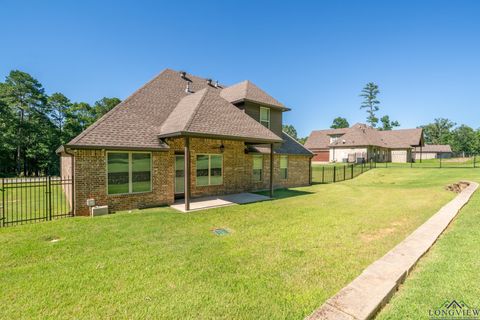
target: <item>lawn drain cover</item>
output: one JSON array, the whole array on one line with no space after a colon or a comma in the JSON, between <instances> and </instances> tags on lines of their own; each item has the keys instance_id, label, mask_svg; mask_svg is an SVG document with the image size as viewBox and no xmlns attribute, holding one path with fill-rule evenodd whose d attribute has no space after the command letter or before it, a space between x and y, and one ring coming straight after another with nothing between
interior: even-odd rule
<instances>
[{"instance_id":1,"label":"lawn drain cover","mask_svg":"<svg viewBox=\"0 0 480 320\"><path fill-rule=\"evenodd\" d=\"M229 234L230 232L227 230L223 228L217 228L213 230L213 233L220 236Z\"/></svg>"}]
</instances>

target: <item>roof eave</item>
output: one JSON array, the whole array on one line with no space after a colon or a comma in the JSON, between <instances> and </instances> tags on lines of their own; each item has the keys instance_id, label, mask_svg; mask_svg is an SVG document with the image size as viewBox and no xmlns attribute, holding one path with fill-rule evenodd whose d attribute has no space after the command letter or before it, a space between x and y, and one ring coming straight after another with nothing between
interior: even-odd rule
<instances>
[{"instance_id":1,"label":"roof eave","mask_svg":"<svg viewBox=\"0 0 480 320\"><path fill-rule=\"evenodd\" d=\"M120 146L98 145L86 145L66 144L57 149L57 151L61 149L61 151L65 150L66 148L75 149L80 149L84 150L88 149L99 150L103 149L114 150L123 150L128 151L132 150L132 151L136 150L147 151L167 151L171 148L167 146L163 147L161 146L157 147L153 147L131 146Z\"/></svg>"},{"instance_id":2,"label":"roof eave","mask_svg":"<svg viewBox=\"0 0 480 320\"><path fill-rule=\"evenodd\" d=\"M192 137L209 138L214 139L235 140L248 142L259 143L280 143L284 140L280 138L278 139L262 138L248 137L238 136L222 135L203 133L184 131L171 132L173 133L161 134L157 136L160 138L169 138L185 136Z\"/></svg>"},{"instance_id":3,"label":"roof eave","mask_svg":"<svg viewBox=\"0 0 480 320\"><path fill-rule=\"evenodd\" d=\"M266 106L281 110L285 112L287 111L291 111L291 108L286 107L282 105L278 105L270 104L263 102L261 102L254 100L243 98L230 102L231 104L235 104L241 102L250 102Z\"/></svg>"}]
</instances>

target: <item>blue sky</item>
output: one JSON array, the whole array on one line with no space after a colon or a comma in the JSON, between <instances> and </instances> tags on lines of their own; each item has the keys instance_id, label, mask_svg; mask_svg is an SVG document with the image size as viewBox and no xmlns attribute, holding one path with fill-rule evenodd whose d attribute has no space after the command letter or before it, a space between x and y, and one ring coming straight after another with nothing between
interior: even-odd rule
<instances>
[{"instance_id":1,"label":"blue sky","mask_svg":"<svg viewBox=\"0 0 480 320\"><path fill-rule=\"evenodd\" d=\"M0 46L0 75L2 79L14 68L31 74L42 82L48 93L60 91L74 101L94 102L104 96L117 96L123 99L165 68L181 69L194 74L215 79L228 85L247 78L293 109L285 115L285 122L294 125L303 137L312 130L329 127L334 117L345 116L351 123L365 121L365 112L359 109L361 100L358 95L365 83L372 81L380 86L381 115L386 114L400 122L403 128L413 127L430 122L437 117L445 117L476 128L480 126L480 1L186 1L0 1L0 28L2 35Z\"/></svg>"}]
</instances>

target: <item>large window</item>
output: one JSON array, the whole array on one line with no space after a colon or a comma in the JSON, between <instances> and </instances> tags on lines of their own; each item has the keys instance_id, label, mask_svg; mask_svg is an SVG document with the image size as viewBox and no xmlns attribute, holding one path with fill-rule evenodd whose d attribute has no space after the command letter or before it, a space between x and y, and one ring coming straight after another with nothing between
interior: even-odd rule
<instances>
[{"instance_id":1,"label":"large window","mask_svg":"<svg viewBox=\"0 0 480 320\"><path fill-rule=\"evenodd\" d=\"M260 123L265 126L265 127L270 128L270 108L260 107Z\"/></svg>"},{"instance_id":2,"label":"large window","mask_svg":"<svg viewBox=\"0 0 480 320\"><path fill-rule=\"evenodd\" d=\"M288 156L284 155L283 154L280 158L280 175L281 179L287 179L288 177Z\"/></svg>"},{"instance_id":3,"label":"large window","mask_svg":"<svg viewBox=\"0 0 480 320\"><path fill-rule=\"evenodd\" d=\"M129 152L107 152L107 166L108 184L107 189L109 195L116 194L122 194L146 192L151 191L151 153Z\"/></svg>"},{"instance_id":4,"label":"large window","mask_svg":"<svg viewBox=\"0 0 480 320\"><path fill-rule=\"evenodd\" d=\"M223 156L215 154L203 154L201 155L197 155L196 168L196 186L221 185L223 182Z\"/></svg>"},{"instance_id":5,"label":"large window","mask_svg":"<svg viewBox=\"0 0 480 320\"><path fill-rule=\"evenodd\" d=\"M263 155L253 155L253 179L255 182L259 182L263 180Z\"/></svg>"}]
</instances>

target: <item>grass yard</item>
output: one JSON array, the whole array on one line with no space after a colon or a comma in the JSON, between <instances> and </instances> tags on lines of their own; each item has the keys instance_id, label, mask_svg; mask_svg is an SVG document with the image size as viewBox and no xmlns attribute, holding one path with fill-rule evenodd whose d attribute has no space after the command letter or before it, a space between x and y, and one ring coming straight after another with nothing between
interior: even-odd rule
<instances>
[{"instance_id":1,"label":"grass yard","mask_svg":"<svg viewBox=\"0 0 480 320\"><path fill-rule=\"evenodd\" d=\"M24 318L53 319L88 318L240 319L302 319L354 278L367 266L398 243L456 195L443 189L445 185L465 178L480 180L480 171L469 169L443 170L377 169L368 172L355 179L335 184L323 184L276 192L277 200L246 205L227 207L186 214L179 213L169 208L150 209L94 218L71 218L45 223L0 229L0 269L0 295L4 302L0 311L0 319ZM222 236L213 235L212 228L227 228L232 233Z\"/></svg>"},{"instance_id":2,"label":"grass yard","mask_svg":"<svg viewBox=\"0 0 480 320\"><path fill-rule=\"evenodd\" d=\"M377 319L429 319L429 310L437 309L446 301L450 302L454 299L458 302L462 301L472 308L480 308L480 291L479 280L480 260L478 254L480 247L480 230L479 226L480 216L480 194L478 191L434 246L419 263L389 304L379 315Z\"/></svg>"}]
</instances>

